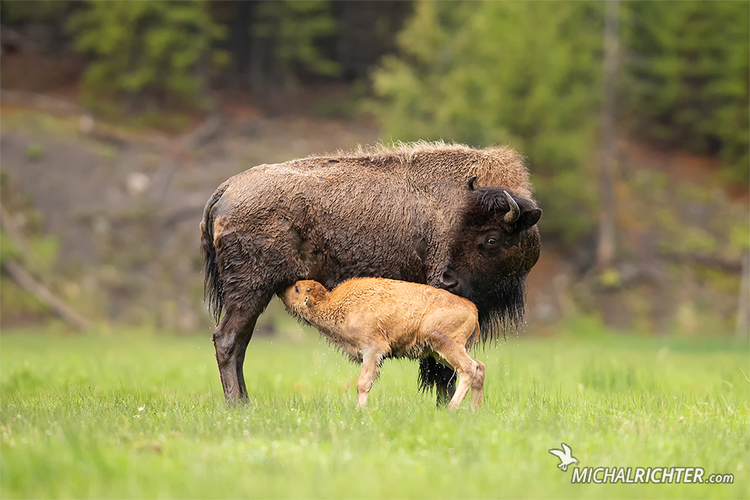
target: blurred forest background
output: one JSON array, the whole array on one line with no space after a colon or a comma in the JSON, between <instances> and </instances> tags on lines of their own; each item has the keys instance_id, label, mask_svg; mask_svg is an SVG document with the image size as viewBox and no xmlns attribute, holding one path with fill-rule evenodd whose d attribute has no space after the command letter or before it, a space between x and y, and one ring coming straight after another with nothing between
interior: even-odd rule
<instances>
[{"instance_id":1,"label":"blurred forest background","mask_svg":"<svg viewBox=\"0 0 750 500\"><path fill-rule=\"evenodd\" d=\"M477 147L508 143L527 156L543 217L540 226L544 249L529 278L528 334L551 335L563 328L590 335L604 327L642 335L748 336L749 180L750 3L729 1L617 2L245 1L3 1L0 5L2 55L0 59L2 238L0 248L0 327L52 324L66 332L94 325L126 325L163 332L211 332L213 324L202 302L202 270L198 227L204 202L223 180L252 166L380 142L444 139ZM288 318L276 302L259 321L259 334L280 334Z\"/></svg>"}]
</instances>

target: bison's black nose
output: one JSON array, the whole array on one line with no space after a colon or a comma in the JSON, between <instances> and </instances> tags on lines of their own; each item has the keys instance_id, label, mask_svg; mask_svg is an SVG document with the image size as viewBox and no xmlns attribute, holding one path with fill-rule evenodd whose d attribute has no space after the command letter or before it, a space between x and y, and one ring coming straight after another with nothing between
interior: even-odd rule
<instances>
[{"instance_id":1,"label":"bison's black nose","mask_svg":"<svg viewBox=\"0 0 750 500\"><path fill-rule=\"evenodd\" d=\"M458 282L451 274L449 270L446 269L442 274L440 280L440 285L445 289L450 291L452 289L457 286Z\"/></svg>"}]
</instances>

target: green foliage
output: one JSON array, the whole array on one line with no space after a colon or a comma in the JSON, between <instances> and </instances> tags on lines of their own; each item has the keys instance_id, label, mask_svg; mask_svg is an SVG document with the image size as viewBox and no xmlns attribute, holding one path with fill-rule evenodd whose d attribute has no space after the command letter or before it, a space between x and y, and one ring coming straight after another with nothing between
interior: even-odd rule
<instances>
[{"instance_id":1,"label":"green foliage","mask_svg":"<svg viewBox=\"0 0 750 500\"><path fill-rule=\"evenodd\" d=\"M560 231L574 238L591 229L593 222L591 207L593 187L585 167L595 145L595 132L601 93L602 8L600 4L585 2L501 2L465 3L424 1L416 5L415 14L398 38L401 56L387 56L374 74L374 88L382 100L371 107L380 120L386 137L394 140L445 139L480 146L508 143L528 156L539 197L544 205L555 209L545 211L544 223L547 231Z\"/></svg>"},{"instance_id":2,"label":"green foliage","mask_svg":"<svg viewBox=\"0 0 750 500\"><path fill-rule=\"evenodd\" d=\"M317 74L332 76L338 75L340 69L338 64L324 56L316 43L322 38L334 35L337 30L335 21L331 14L331 2L326 0L305 0L301 1L284 0L260 2L258 6L258 20L253 30L256 37L266 39L273 43L275 64L289 84L293 83L296 68L300 67Z\"/></svg>"},{"instance_id":3,"label":"green foliage","mask_svg":"<svg viewBox=\"0 0 750 500\"><path fill-rule=\"evenodd\" d=\"M4 230L0 229L0 261L10 258L18 258L18 251L7 236Z\"/></svg>"},{"instance_id":4,"label":"green foliage","mask_svg":"<svg viewBox=\"0 0 750 500\"><path fill-rule=\"evenodd\" d=\"M114 2L90 1L85 8L70 18L69 27L76 35L75 47L81 51L92 53L95 57L84 75L83 83L90 105L101 96L123 98L132 102L154 102L158 106L176 103L201 107L207 103L205 93L211 65L226 64L227 55L212 48L214 42L223 38L225 29L212 21L206 1L138 1Z\"/></svg>"},{"instance_id":5,"label":"green foliage","mask_svg":"<svg viewBox=\"0 0 750 500\"><path fill-rule=\"evenodd\" d=\"M658 242L661 251L667 255L697 255L712 256L729 261L738 261L750 244L750 227L748 227L747 206L742 203L733 202L728 196L714 197L717 191L708 186L670 180L666 174L648 169L644 169L635 173L627 182L627 189L637 196L637 203L624 207L638 222L640 230L650 230Z\"/></svg>"},{"instance_id":6,"label":"green foliage","mask_svg":"<svg viewBox=\"0 0 750 500\"><path fill-rule=\"evenodd\" d=\"M6 317L27 318L36 318L40 317L47 318L50 313L48 305L42 302L36 297L20 287L8 277L5 275L0 276L0 308L5 311Z\"/></svg>"},{"instance_id":7,"label":"green foliage","mask_svg":"<svg viewBox=\"0 0 750 500\"><path fill-rule=\"evenodd\" d=\"M59 238L55 235L41 235L32 238L29 242L30 246L28 250L29 254L26 257L32 260L41 270L50 271L57 262L59 253Z\"/></svg>"},{"instance_id":8,"label":"green foliage","mask_svg":"<svg viewBox=\"0 0 750 500\"><path fill-rule=\"evenodd\" d=\"M750 247L750 228L746 220L742 221L736 221L730 228L730 244L733 249L736 249L740 252L746 252Z\"/></svg>"},{"instance_id":9,"label":"green foliage","mask_svg":"<svg viewBox=\"0 0 750 500\"><path fill-rule=\"evenodd\" d=\"M45 151L43 146L39 144L28 144L26 151L26 157L30 160L39 160L45 157Z\"/></svg>"},{"instance_id":10,"label":"green foliage","mask_svg":"<svg viewBox=\"0 0 750 500\"><path fill-rule=\"evenodd\" d=\"M748 180L750 124L748 118L748 94L750 61L750 13L746 2L716 1L683 1L679 2L625 2L628 23L624 23L623 38L626 46L624 72L624 91L628 101L623 114L631 121L632 133L669 146L706 154L719 152L732 176L739 180Z\"/></svg>"},{"instance_id":11,"label":"green foliage","mask_svg":"<svg viewBox=\"0 0 750 500\"><path fill-rule=\"evenodd\" d=\"M292 343L256 338L250 344L245 369L251 396L249 405L228 409L224 403L211 344L205 336L179 338L118 331L109 335L78 337L42 335L32 331L4 333L0 341L0 483L4 498L613 498L742 498L748 496L749 407L747 346L615 337L576 339L519 340L476 352L486 365L485 404L475 415L463 408L454 414L434 408L434 396L416 393L416 362L386 361L364 412L354 409L357 369L322 341L311 338ZM734 473L733 485L654 484L570 485L571 470L563 474L548 451L562 442L568 443L582 466L700 466L710 473ZM467 480L457 480L457 471L463 471Z\"/></svg>"}]
</instances>

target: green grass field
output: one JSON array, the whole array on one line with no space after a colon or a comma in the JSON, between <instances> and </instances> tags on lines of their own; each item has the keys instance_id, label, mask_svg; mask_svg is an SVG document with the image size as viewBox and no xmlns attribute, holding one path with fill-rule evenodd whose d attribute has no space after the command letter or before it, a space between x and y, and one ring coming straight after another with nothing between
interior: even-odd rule
<instances>
[{"instance_id":1,"label":"green grass field","mask_svg":"<svg viewBox=\"0 0 750 500\"><path fill-rule=\"evenodd\" d=\"M549 339L518 338L475 352L487 365L485 401L479 413L468 412L468 400L455 415L435 408L433 396L416 393L416 362L387 360L365 411L354 409L357 369L313 334L283 340L253 339L244 368L251 397L248 405L229 409L224 403L209 334L189 338L113 332L84 336L63 336L27 331L3 332L0 342L1 431L0 494L3 498L227 498L306 497L356 498L395 497L466 498L515 497L558 498L748 498L750 483L750 371L747 344L615 336ZM569 443L580 466L701 467L708 473L734 474L734 484L571 484L571 469L563 473L548 450Z\"/></svg>"}]
</instances>

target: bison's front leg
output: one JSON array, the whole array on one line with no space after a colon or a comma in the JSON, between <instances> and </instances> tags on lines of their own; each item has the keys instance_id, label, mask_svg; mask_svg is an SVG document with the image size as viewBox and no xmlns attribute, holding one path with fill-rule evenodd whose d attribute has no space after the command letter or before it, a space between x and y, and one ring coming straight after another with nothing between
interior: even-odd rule
<instances>
[{"instance_id":1,"label":"bison's front leg","mask_svg":"<svg viewBox=\"0 0 750 500\"><path fill-rule=\"evenodd\" d=\"M215 330L213 337L219 371L225 397L229 404L241 400L246 400L248 396L244 378L243 369L245 355L248 344L252 336L257 319L270 299L264 297L263 299L243 304L226 304L226 312L220 324Z\"/></svg>"}]
</instances>

